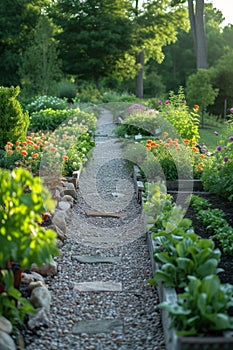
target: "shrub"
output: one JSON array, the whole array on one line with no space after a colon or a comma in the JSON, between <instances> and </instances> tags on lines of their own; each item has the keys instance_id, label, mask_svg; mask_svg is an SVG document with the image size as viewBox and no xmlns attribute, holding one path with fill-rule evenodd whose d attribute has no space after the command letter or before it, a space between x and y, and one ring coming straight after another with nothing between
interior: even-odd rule
<instances>
[{"instance_id":1,"label":"shrub","mask_svg":"<svg viewBox=\"0 0 233 350\"><path fill-rule=\"evenodd\" d=\"M23 113L19 102L16 98L20 92L20 87L9 87L11 88L4 87L0 87L0 145L0 149L4 147L8 141L13 142L25 139L29 122L29 118L27 113Z\"/></svg>"},{"instance_id":2,"label":"shrub","mask_svg":"<svg viewBox=\"0 0 233 350\"><path fill-rule=\"evenodd\" d=\"M58 128L61 124L66 125L73 125L73 126L81 124L86 126L90 130L94 131L96 127L96 116L92 113L88 113L79 109L58 110L54 110L50 108L50 109L41 110L38 112L33 112L30 117L30 125L29 129L34 132L42 131L48 130L53 131Z\"/></svg>"},{"instance_id":3,"label":"shrub","mask_svg":"<svg viewBox=\"0 0 233 350\"><path fill-rule=\"evenodd\" d=\"M175 128L179 135L183 138L189 139L191 141L198 141L199 137L198 127L200 120L199 116L197 113L199 106L196 105L192 112L190 112L188 107L186 103L182 88L180 88L177 95L171 91L168 99L164 103L159 100L158 103L158 109L161 115L169 121Z\"/></svg>"},{"instance_id":4,"label":"shrub","mask_svg":"<svg viewBox=\"0 0 233 350\"><path fill-rule=\"evenodd\" d=\"M76 96L76 88L75 84L71 82L68 80L64 80L59 83L58 83L57 87L57 91L56 93L58 97L62 99L66 99L68 102L72 103L74 100Z\"/></svg>"},{"instance_id":5,"label":"shrub","mask_svg":"<svg viewBox=\"0 0 233 350\"><path fill-rule=\"evenodd\" d=\"M40 96L28 104L26 107L29 112L30 116L33 112L37 112L41 110L49 109L58 110L62 110L68 108L68 102L63 99L57 97L44 95L42 96Z\"/></svg>"}]
</instances>

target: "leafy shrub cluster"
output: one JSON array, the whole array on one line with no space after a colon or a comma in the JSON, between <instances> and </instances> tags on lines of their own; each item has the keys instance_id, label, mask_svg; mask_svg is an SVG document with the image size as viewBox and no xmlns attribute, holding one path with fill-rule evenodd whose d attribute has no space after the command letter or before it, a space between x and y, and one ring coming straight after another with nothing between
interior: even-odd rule
<instances>
[{"instance_id":1,"label":"leafy shrub cluster","mask_svg":"<svg viewBox=\"0 0 233 350\"><path fill-rule=\"evenodd\" d=\"M19 168L11 172L0 169L0 180L1 184L0 191L0 220L1 224L0 231L0 242L1 246L0 257L0 284L2 291L0 294L0 313L6 317L14 324L18 322L22 323L26 314L34 312L32 307L27 300L22 297L20 292L14 288L13 276L13 272L8 268L9 262L16 262L22 268L29 269L32 263L36 263L39 267L44 263L50 262L53 255L58 255L58 251L56 243L56 233L51 230L47 230L39 224L42 222L42 214L46 211L53 211L56 203L51 199L51 195L48 189L43 186L40 177L33 177L33 175L25 169Z\"/></svg>"},{"instance_id":2,"label":"leafy shrub cluster","mask_svg":"<svg viewBox=\"0 0 233 350\"><path fill-rule=\"evenodd\" d=\"M60 110L67 109L69 106L66 100L63 99L58 97L52 96L43 95L38 97L28 104L27 105L26 107L30 115L34 112L37 112L41 110L47 109Z\"/></svg>"},{"instance_id":3,"label":"leafy shrub cluster","mask_svg":"<svg viewBox=\"0 0 233 350\"><path fill-rule=\"evenodd\" d=\"M33 112L30 117L30 125L29 129L34 132L37 132L42 130L44 131L48 130L53 131L58 128L61 124L66 125L73 125L74 127L80 124L87 126L88 129L95 131L96 125L96 116L92 113L88 113L77 108L75 109L59 110L55 110L50 108L50 109L41 110L38 112Z\"/></svg>"}]
</instances>

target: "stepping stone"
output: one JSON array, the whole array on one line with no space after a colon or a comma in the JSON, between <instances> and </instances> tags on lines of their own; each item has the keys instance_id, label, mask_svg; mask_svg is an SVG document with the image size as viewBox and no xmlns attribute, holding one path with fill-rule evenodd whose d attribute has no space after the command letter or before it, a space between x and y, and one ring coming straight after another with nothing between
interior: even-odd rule
<instances>
[{"instance_id":1,"label":"stepping stone","mask_svg":"<svg viewBox=\"0 0 233 350\"><path fill-rule=\"evenodd\" d=\"M97 256L79 255L78 256L74 256L73 259L77 260L82 263L105 263L118 264L121 262L121 258L119 257L115 257Z\"/></svg>"},{"instance_id":2,"label":"stepping stone","mask_svg":"<svg viewBox=\"0 0 233 350\"><path fill-rule=\"evenodd\" d=\"M96 281L92 282L84 282L76 283L74 287L74 291L83 292L121 292L122 290L122 283L120 282L113 282L111 281L107 282L99 281Z\"/></svg>"},{"instance_id":3,"label":"stepping stone","mask_svg":"<svg viewBox=\"0 0 233 350\"><path fill-rule=\"evenodd\" d=\"M100 217L106 217L121 218L122 216L122 214L110 213L103 212L99 212L88 210L87 209L86 214L87 216Z\"/></svg>"},{"instance_id":4,"label":"stepping stone","mask_svg":"<svg viewBox=\"0 0 233 350\"><path fill-rule=\"evenodd\" d=\"M73 330L73 334L88 333L86 334L105 333L112 333L113 331L123 333L123 325L124 327L123 321L115 319L116 320L107 320L104 319L100 320L96 320L80 321L74 325Z\"/></svg>"}]
</instances>

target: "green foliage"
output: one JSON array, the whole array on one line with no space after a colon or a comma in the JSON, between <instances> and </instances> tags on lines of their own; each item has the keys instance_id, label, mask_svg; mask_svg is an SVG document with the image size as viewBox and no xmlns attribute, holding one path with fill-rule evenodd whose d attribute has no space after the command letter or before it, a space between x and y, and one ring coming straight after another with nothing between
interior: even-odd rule
<instances>
[{"instance_id":1,"label":"green foliage","mask_svg":"<svg viewBox=\"0 0 233 350\"><path fill-rule=\"evenodd\" d=\"M145 136L148 135L153 135L155 129L159 127L158 111L152 110L146 110L146 107L138 103L136 103L127 108L125 113L129 115L124 119L122 124L116 129L116 133L119 137L123 137L127 134L128 135L135 135L140 134Z\"/></svg>"},{"instance_id":2,"label":"green foliage","mask_svg":"<svg viewBox=\"0 0 233 350\"><path fill-rule=\"evenodd\" d=\"M177 331L177 335L184 336L201 336L207 334L214 333L216 336L216 332L220 334L224 330L228 330L233 329L233 318L229 316L227 311L229 307L233 305L233 286L229 284L222 284L217 276L211 274L201 279L194 276L189 276L189 283L183 294L178 294L178 298L176 303L164 302L160 304L160 307L167 310L172 319L172 325Z\"/></svg>"},{"instance_id":3,"label":"green foliage","mask_svg":"<svg viewBox=\"0 0 233 350\"><path fill-rule=\"evenodd\" d=\"M209 105L213 105L216 97L217 97L219 89L213 88L213 84L211 82L211 76L209 70L205 69L199 69L197 72L189 76L187 80L187 84L186 88L187 92L187 98L189 105L193 105L197 104L198 105L203 109L209 106Z\"/></svg>"},{"instance_id":4,"label":"green foliage","mask_svg":"<svg viewBox=\"0 0 233 350\"><path fill-rule=\"evenodd\" d=\"M62 75L61 70L61 62L58 58L58 52L57 48L58 44L54 37L57 29L51 19L46 15L41 14L36 25L33 39L26 49L23 53L21 59L20 75L24 93L31 96L38 94L50 94L54 93L56 84Z\"/></svg>"},{"instance_id":5,"label":"green foliage","mask_svg":"<svg viewBox=\"0 0 233 350\"><path fill-rule=\"evenodd\" d=\"M20 291L13 287L13 283L14 285L13 278L13 274L11 270L0 270L0 285L2 284L5 290L0 293L0 314L8 319L14 326L23 325L26 316L29 315L35 314L36 312L29 300L23 297L22 296Z\"/></svg>"},{"instance_id":6,"label":"green foliage","mask_svg":"<svg viewBox=\"0 0 233 350\"><path fill-rule=\"evenodd\" d=\"M57 84L56 93L56 94L59 98L66 99L67 99L68 102L73 102L76 96L76 88L75 84L68 80L63 80Z\"/></svg>"},{"instance_id":7,"label":"green foliage","mask_svg":"<svg viewBox=\"0 0 233 350\"><path fill-rule=\"evenodd\" d=\"M218 142L218 146L213 154L209 159L203 171L201 178L203 183L204 189L209 191L211 193L217 194L229 200L233 200L233 177L232 179L233 161L232 153L233 147L233 136L222 135L224 136L219 136ZM228 135L233 132L232 128L229 124L228 129Z\"/></svg>"},{"instance_id":8,"label":"green foliage","mask_svg":"<svg viewBox=\"0 0 233 350\"><path fill-rule=\"evenodd\" d=\"M197 235L183 232L180 229L179 236L177 231L175 235L160 232L154 236L162 237L160 247L154 251L154 260L162 264L162 266L156 270L153 280L154 283L163 282L166 287L178 288L184 288L187 284L188 280L188 276L192 275L201 279L210 274L217 274L223 270L216 267L220 261L220 250L214 248L214 243L208 239L200 239Z\"/></svg>"},{"instance_id":9,"label":"green foliage","mask_svg":"<svg viewBox=\"0 0 233 350\"><path fill-rule=\"evenodd\" d=\"M36 263L39 267L44 263L50 262L52 255L57 255L58 251L56 244L56 233L51 230L47 230L39 225L42 221L41 215L46 211L53 211L55 203L52 201L50 192L43 186L40 177L34 177L26 170L19 168L10 172L6 170L0 170L0 180L1 184L0 193L0 220L1 224L0 231L0 243L1 247L0 258L0 266L6 269L8 261L16 261L23 268L30 268L31 264Z\"/></svg>"},{"instance_id":10,"label":"green foliage","mask_svg":"<svg viewBox=\"0 0 233 350\"><path fill-rule=\"evenodd\" d=\"M20 140L25 139L29 122L29 118L27 113L23 113L19 102L16 98L20 92L20 87L9 87L11 88L4 87L0 87L0 126L1 124L0 133L0 149L4 147L8 141L13 142Z\"/></svg>"},{"instance_id":11,"label":"green foliage","mask_svg":"<svg viewBox=\"0 0 233 350\"><path fill-rule=\"evenodd\" d=\"M233 255L233 228L230 226L225 218L225 215L223 211L219 209L213 209L211 205L207 200L197 196L192 195L190 203L194 210L196 214L198 220L203 224L205 228L211 235L212 239L216 241L223 252L230 255Z\"/></svg>"},{"instance_id":12,"label":"green foliage","mask_svg":"<svg viewBox=\"0 0 233 350\"><path fill-rule=\"evenodd\" d=\"M60 110L54 110L50 108L49 109L41 110L38 112L33 112L30 117L30 130L36 132L40 130L50 130L52 131L56 129L61 125L63 126L68 125L68 126L73 125L73 126L81 124L85 126L90 130L95 131L96 127L96 118L94 114L83 111L77 108L76 109Z\"/></svg>"},{"instance_id":13,"label":"green foliage","mask_svg":"<svg viewBox=\"0 0 233 350\"><path fill-rule=\"evenodd\" d=\"M80 166L84 164L91 155L91 151L94 146L95 146L95 142L93 141L88 133L87 133L80 135L77 140L67 152L68 159L63 165L63 174L67 176L71 176L73 172L74 171L79 170Z\"/></svg>"},{"instance_id":14,"label":"green foliage","mask_svg":"<svg viewBox=\"0 0 233 350\"><path fill-rule=\"evenodd\" d=\"M224 50L224 54L218 61L211 71L211 77L213 84L213 86L219 89L219 93L216 99L214 106L208 110L215 115L224 117L224 101L227 100L227 115L229 110L233 105L233 100L231 92L233 88L233 64L232 66L233 58L233 52L232 48L227 50Z\"/></svg>"},{"instance_id":15,"label":"green foliage","mask_svg":"<svg viewBox=\"0 0 233 350\"><path fill-rule=\"evenodd\" d=\"M199 138L198 128L199 122L199 118L198 114L194 111L190 112L186 103L185 102L185 96L183 92L183 88L180 87L177 95L172 91L170 92L169 99L163 103L159 104L158 107L161 115L166 119L174 126L180 137L185 138L191 141L197 141Z\"/></svg>"},{"instance_id":16,"label":"green foliage","mask_svg":"<svg viewBox=\"0 0 233 350\"><path fill-rule=\"evenodd\" d=\"M43 95L38 97L29 103L24 107L28 110L30 115L34 112L38 112L41 110L47 109L60 110L67 109L68 107L67 101L61 98L52 96Z\"/></svg>"}]
</instances>

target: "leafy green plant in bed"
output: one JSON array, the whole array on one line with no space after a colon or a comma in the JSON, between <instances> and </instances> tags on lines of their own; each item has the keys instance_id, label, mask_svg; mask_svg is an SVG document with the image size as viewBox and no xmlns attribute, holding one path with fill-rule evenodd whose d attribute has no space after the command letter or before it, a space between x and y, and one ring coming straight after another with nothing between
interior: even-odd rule
<instances>
[{"instance_id":1,"label":"leafy green plant in bed","mask_svg":"<svg viewBox=\"0 0 233 350\"><path fill-rule=\"evenodd\" d=\"M182 233L180 237L176 237L172 234L166 234L166 242L161 240L160 252L155 250L154 254L154 258L161 266L154 274L153 282L156 284L159 282L163 282L166 287L171 287L181 289L187 285L189 275L191 275L202 278L210 274L217 274L223 270L217 267L220 260L221 253L219 249L214 249L214 242L208 239L201 239L193 233ZM161 237L161 232L159 234Z\"/></svg>"},{"instance_id":2,"label":"leafy green plant in bed","mask_svg":"<svg viewBox=\"0 0 233 350\"><path fill-rule=\"evenodd\" d=\"M233 228L230 226L225 218L225 214L222 210L218 209L213 209L209 201L198 196L192 195L190 203L194 210L196 214L197 219L202 223L211 236L211 238L217 242L221 250L225 253L232 255L233 253Z\"/></svg>"},{"instance_id":3,"label":"leafy green plant in bed","mask_svg":"<svg viewBox=\"0 0 233 350\"><path fill-rule=\"evenodd\" d=\"M184 336L202 336L213 333L221 335L222 331L231 330L233 329L233 317L230 317L227 312L229 307L233 306L233 286L229 284L221 284L219 278L215 274L211 274L201 279L194 276L188 276L189 282L185 288L184 293L178 294L176 303L162 302L159 307L167 310L172 320L171 327L175 327L177 335Z\"/></svg>"}]
</instances>

